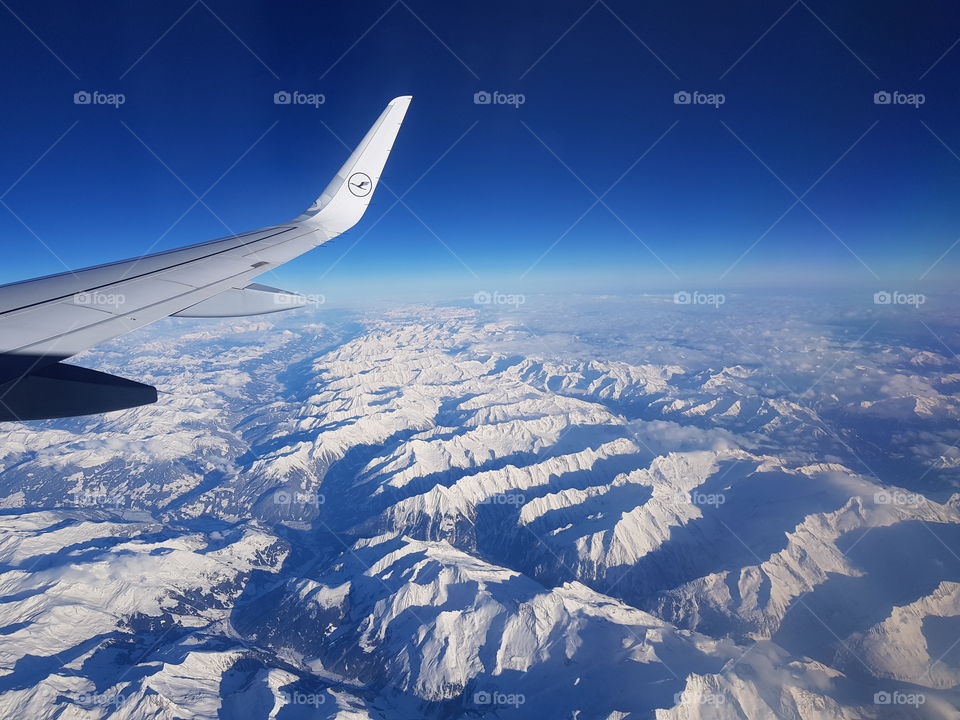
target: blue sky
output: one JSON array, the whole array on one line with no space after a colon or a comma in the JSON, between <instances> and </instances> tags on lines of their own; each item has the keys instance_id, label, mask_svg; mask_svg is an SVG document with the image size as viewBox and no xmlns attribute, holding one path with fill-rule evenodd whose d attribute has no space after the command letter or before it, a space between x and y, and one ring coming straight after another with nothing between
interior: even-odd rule
<instances>
[{"instance_id":1,"label":"blue sky","mask_svg":"<svg viewBox=\"0 0 960 720\"><path fill-rule=\"evenodd\" d=\"M960 69L960 19L948 2L844 4L822 2L641 4L618 1L438 3L413 0L343 4L174 2L153 5L9 2L0 11L0 55L6 109L0 117L0 231L7 259L0 267L0 282L118 259L251 229L293 217L319 193L348 153L337 138L353 146L390 98L409 93L415 98L383 179L403 200L402 204L382 185L367 215L353 231L263 280L302 291L383 293L435 285L468 295L481 288L521 291L548 289L659 291L686 288L885 288L907 290L949 287L960 262L960 210L960 92L953 81ZM325 95L320 107L275 105L273 95L282 89ZM76 105L74 92L123 93L122 107ZM524 94L523 106L474 104L480 90ZM721 107L674 103L680 90L724 94ZM923 105L874 104L879 91L923 94Z\"/></svg>"}]
</instances>

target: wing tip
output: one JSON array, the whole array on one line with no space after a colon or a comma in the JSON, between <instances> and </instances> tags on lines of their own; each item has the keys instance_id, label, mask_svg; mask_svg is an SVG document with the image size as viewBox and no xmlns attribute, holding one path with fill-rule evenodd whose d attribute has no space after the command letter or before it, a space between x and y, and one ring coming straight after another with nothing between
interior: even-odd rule
<instances>
[{"instance_id":1,"label":"wing tip","mask_svg":"<svg viewBox=\"0 0 960 720\"><path fill-rule=\"evenodd\" d=\"M355 225L364 212L377 185L411 101L412 95L404 95L391 100L345 163L310 208L292 221L297 222L321 224L328 230L329 237L334 237ZM349 187L350 179L356 176L363 181L353 188Z\"/></svg>"}]
</instances>

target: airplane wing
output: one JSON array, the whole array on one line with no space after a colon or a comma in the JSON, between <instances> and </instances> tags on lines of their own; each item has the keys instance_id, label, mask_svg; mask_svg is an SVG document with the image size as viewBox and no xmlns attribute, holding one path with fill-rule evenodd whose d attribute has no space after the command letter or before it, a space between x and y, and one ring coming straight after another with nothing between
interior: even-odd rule
<instances>
[{"instance_id":1,"label":"airplane wing","mask_svg":"<svg viewBox=\"0 0 960 720\"><path fill-rule=\"evenodd\" d=\"M219 317L261 314L305 305L305 297L251 282L254 278L326 242L354 226L367 208L412 97L406 96L393 99L313 205L292 221L246 233L123 261L0 286L0 421L40 419L99 413L156 402L155 387L61 362L81 351L168 316Z\"/></svg>"}]
</instances>

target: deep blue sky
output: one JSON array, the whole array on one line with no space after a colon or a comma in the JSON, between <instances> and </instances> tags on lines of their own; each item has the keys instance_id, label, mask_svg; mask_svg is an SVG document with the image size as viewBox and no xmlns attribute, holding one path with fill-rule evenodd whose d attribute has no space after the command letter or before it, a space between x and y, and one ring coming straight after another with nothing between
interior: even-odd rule
<instances>
[{"instance_id":1,"label":"deep blue sky","mask_svg":"<svg viewBox=\"0 0 960 720\"><path fill-rule=\"evenodd\" d=\"M265 281L311 292L361 283L364 288L415 287L438 280L469 294L480 288L519 291L541 286L636 290L827 285L909 290L948 286L960 263L960 245L929 269L960 235L960 161L932 135L960 154L960 44L935 63L960 36L960 15L951 2L769 2L459 2L271 3L263 2L66 3L7 0L0 10L0 59L4 109L0 120L0 223L2 283L199 241L290 219L313 200L348 153L325 126L353 146L390 98L412 93L414 100L384 178L400 194L446 153L407 197L371 228L395 200L382 186L362 223L333 246L298 260ZM320 109L274 105L278 89L325 94ZM725 93L720 109L673 104L677 90ZM875 91L924 92L921 108L874 105ZM125 93L122 108L74 105L78 90ZM522 108L473 104L479 90L524 93ZM733 267L729 268L796 200L781 182L801 195L848 150L808 196ZM567 230L595 200L586 186L600 195L671 127L652 151L572 230ZM173 227L195 198L171 172L198 194L217 186Z\"/></svg>"}]
</instances>

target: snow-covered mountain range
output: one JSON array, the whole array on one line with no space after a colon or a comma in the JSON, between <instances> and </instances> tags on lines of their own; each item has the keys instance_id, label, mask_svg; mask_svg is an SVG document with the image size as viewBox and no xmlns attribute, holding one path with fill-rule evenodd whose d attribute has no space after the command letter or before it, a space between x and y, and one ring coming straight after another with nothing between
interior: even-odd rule
<instances>
[{"instance_id":1,"label":"snow-covered mountain range","mask_svg":"<svg viewBox=\"0 0 960 720\"><path fill-rule=\"evenodd\" d=\"M75 361L154 384L162 391L158 404L111 415L0 427L0 716L40 718L665 718L958 718L960 673L960 362L947 348L960 346L956 324L931 302L918 323L902 309L790 299L733 299L721 308L683 306L652 296L635 298L528 299L523 311L458 305L413 306L381 312L300 311L280 319L163 323Z\"/></svg>"}]
</instances>

